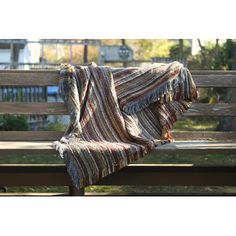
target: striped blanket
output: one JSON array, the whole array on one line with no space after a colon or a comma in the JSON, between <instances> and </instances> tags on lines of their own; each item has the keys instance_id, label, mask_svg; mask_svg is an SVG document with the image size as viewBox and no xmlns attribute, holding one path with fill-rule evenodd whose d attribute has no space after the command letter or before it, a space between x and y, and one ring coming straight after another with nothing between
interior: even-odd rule
<instances>
[{"instance_id":1,"label":"striped blanket","mask_svg":"<svg viewBox=\"0 0 236 236\"><path fill-rule=\"evenodd\" d=\"M81 188L95 183L102 178L124 167L148 153L157 146L173 140L169 131L179 116L190 107L192 101L197 98L197 91L191 75L188 69L184 68L182 64L176 62L169 64L161 64L157 63L145 68L126 68L111 70L111 67L99 66L93 63L88 66L72 66L64 63L61 67L61 79L59 85L61 94L68 108L71 120L69 125L64 135L61 140L55 142L55 146L65 161L69 173L75 186Z\"/></svg>"}]
</instances>

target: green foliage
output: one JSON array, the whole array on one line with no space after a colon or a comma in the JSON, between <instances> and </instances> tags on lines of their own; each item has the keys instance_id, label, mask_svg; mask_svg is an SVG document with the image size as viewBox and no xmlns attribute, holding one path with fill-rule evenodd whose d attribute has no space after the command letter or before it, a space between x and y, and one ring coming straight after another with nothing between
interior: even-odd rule
<instances>
[{"instance_id":1,"label":"green foliage","mask_svg":"<svg viewBox=\"0 0 236 236\"><path fill-rule=\"evenodd\" d=\"M169 56L172 58L185 58L185 59L189 57L191 54L191 48L190 44L188 40L183 40L183 44L182 53L181 52L180 44L178 43L176 43L170 47L170 51Z\"/></svg>"},{"instance_id":2,"label":"green foliage","mask_svg":"<svg viewBox=\"0 0 236 236\"><path fill-rule=\"evenodd\" d=\"M56 122L54 123L50 123L48 126L43 128L42 130L47 131L65 131L66 125L61 122Z\"/></svg>"},{"instance_id":3,"label":"green foliage","mask_svg":"<svg viewBox=\"0 0 236 236\"><path fill-rule=\"evenodd\" d=\"M173 130L176 131L212 131L216 130L216 128L219 122L219 119L217 118L198 117L192 117L191 119L187 118L187 119L178 120L175 124L174 122Z\"/></svg>"},{"instance_id":4,"label":"green foliage","mask_svg":"<svg viewBox=\"0 0 236 236\"><path fill-rule=\"evenodd\" d=\"M3 131L19 131L28 130L28 128L27 117L23 115L11 116L13 115L5 115L0 117L0 130Z\"/></svg>"},{"instance_id":5,"label":"green foliage","mask_svg":"<svg viewBox=\"0 0 236 236\"><path fill-rule=\"evenodd\" d=\"M209 42L201 48L201 50L197 55L189 57L189 68L192 69L198 69L219 70L231 70L232 68L232 64L234 60L234 53L236 49L235 45L231 39L227 39L225 43L223 45L215 44Z\"/></svg>"},{"instance_id":6,"label":"green foliage","mask_svg":"<svg viewBox=\"0 0 236 236\"><path fill-rule=\"evenodd\" d=\"M199 53L194 56L190 56L188 59L188 68L191 70L231 70L234 60L234 55L236 48L235 44L231 39L227 39L225 43L221 45L216 42L215 43L209 42L204 45L205 46L201 45L201 49ZM203 102L211 103L224 102L229 102L231 94L230 96L227 89L223 88L213 88L209 89L199 89L201 96L199 100Z\"/></svg>"},{"instance_id":7,"label":"green foliage","mask_svg":"<svg viewBox=\"0 0 236 236\"><path fill-rule=\"evenodd\" d=\"M165 39L139 39L135 40L126 40L126 42L134 51L134 55L135 59L146 60L150 60L150 58L155 57L167 57L169 56L170 48L175 44L173 41Z\"/></svg>"}]
</instances>

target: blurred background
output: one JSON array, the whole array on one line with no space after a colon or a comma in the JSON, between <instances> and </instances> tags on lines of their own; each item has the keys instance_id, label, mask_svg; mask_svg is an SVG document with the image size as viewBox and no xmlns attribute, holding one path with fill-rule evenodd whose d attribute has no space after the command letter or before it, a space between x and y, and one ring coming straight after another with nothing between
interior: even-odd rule
<instances>
[{"instance_id":1,"label":"blurred background","mask_svg":"<svg viewBox=\"0 0 236 236\"><path fill-rule=\"evenodd\" d=\"M41 69L39 68L57 69L61 62L68 62L74 64L85 64L92 61L100 65L123 66L142 66L149 63L158 62L169 62L174 60L178 60L187 66L192 70L200 69L213 70L229 70L234 67L235 59L236 41L233 39L0 39L0 69Z\"/></svg>"}]
</instances>

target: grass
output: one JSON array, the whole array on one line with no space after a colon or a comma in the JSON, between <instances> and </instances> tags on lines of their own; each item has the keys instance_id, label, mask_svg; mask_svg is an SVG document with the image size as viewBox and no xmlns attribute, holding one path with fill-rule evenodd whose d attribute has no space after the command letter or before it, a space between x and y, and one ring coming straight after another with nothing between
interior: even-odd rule
<instances>
[{"instance_id":1,"label":"grass","mask_svg":"<svg viewBox=\"0 0 236 236\"><path fill-rule=\"evenodd\" d=\"M86 193L95 194L107 193L117 195L132 194L155 194L159 195L172 194L191 194L195 195L202 194L222 194L226 193L231 194L236 194L236 188L228 187L214 187L206 186L202 187L170 186L141 186L137 187L131 186L90 186L86 188ZM206 165L236 165L236 154L232 155L215 154L197 155L179 155L149 155L135 162L135 163L158 164L183 164ZM22 164L22 163L33 164L62 164L63 160L56 155L10 155L12 156L0 157L0 164L13 164L17 163ZM217 119L208 120L186 119L177 122L174 126L175 131L192 130L196 131L205 130L214 130L218 123ZM31 186L29 187L9 187L7 192L59 192L63 193L68 191L68 186L62 186L58 187L50 186L37 187Z\"/></svg>"},{"instance_id":2,"label":"grass","mask_svg":"<svg viewBox=\"0 0 236 236\"><path fill-rule=\"evenodd\" d=\"M195 118L197 117L190 119L183 119L178 121L174 124L173 129L175 131L211 131L215 130L219 122L219 120L217 119L211 118L211 120L204 118Z\"/></svg>"}]
</instances>

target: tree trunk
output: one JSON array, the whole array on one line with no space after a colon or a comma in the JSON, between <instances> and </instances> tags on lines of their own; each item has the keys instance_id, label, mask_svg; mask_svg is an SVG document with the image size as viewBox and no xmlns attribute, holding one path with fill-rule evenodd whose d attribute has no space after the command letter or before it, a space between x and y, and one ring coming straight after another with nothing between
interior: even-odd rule
<instances>
[{"instance_id":1,"label":"tree trunk","mask_svg":"<svg viewBox=\"0 0 236 236\"><path fill-rule=\"evenodd\" d=\"M88 63L88 44L87 46L88 41L86 38L84 41L85 44L84 47L83 59L83 63L86 64Z\"/></svg>"},{"instance_id":2,"label":"tree trunk","mask_svg":"<svg viewBox=\"0 0 236 236\"><path fill-rule=\"evenodd\" d=\"M123 67L127 67L128 65L129 64L125 61L123 61ZM125 39L121 39L121 41L122 45L126 45L126 43Z\"/></svg>"},{"instance_id":3,"label":"tree trunk","mask_svg":"<svg viewBox=\"0 0 236 236\"><path fill-rule=\"evenodd\" d=\"M179 39L179 58L181 59L185 56L183 55L184 53L184 48L183 39Z\"/></svg>"},{"instance_id":4,"label":"tree trunk","mask_svg":"<svg viewBox=\"0 0 236 236\"><path fill-rule=\"evenodd\" d=\"M207 60L205 52L205 48L202 44L200 40L201 39L197 39L199 46L201 50L200 50L202 57L202 64L201 65L202 69L205 69L205 67L207 64L208 63Z\"/></svg>"}]
</instances>

